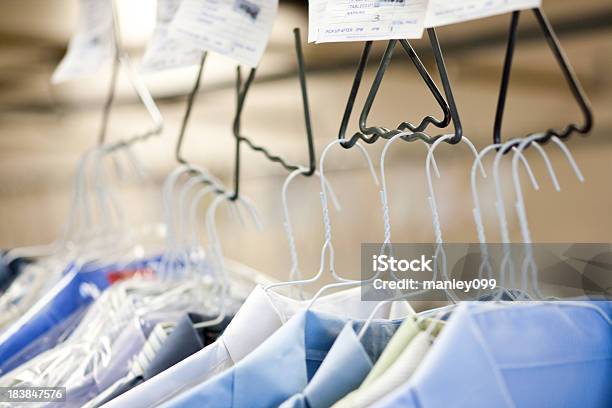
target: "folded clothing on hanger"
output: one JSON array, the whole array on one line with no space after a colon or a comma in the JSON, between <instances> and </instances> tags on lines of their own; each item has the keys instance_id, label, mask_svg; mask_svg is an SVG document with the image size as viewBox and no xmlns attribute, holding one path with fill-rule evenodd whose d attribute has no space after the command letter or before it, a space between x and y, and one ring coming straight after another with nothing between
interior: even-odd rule
<instances>
[{"instance_id":1,"label":"folded clothing on hanger","mask_svg":"<svg viewBox=\"0 0 612 408\"><path fill-rule=\"evenodd\" d=\"M52 348L60 337L56 331L54 336L55 340L39 343L37 347L29 347L35 342L63 322L78 315L80 309L85 308L105 290L114 283L138 274L145 275L153 270L151 266L159 262L159 256L148 259L134 261L124 265L112 264L102 266L96 263L89 263L79 267L74 263L69 265L62 279L31 308L0 335L0 375L3 375L44 351Z\"/></svg>"},{"instance_id":2,"label":"folded clothing on hanger","mask_svg":"<svg viewBox=\"0 0 612 408\"><path fill-rule=\"evenodd\" d=\"M109 402L105 407L151 407L169 399L229 369L248 356L278 330L293 316L306 308L308 302L295 300L257 286L248 297L221 337L214 343L149 380ZM361 288L354 288L322 297L313 305L313 309L342 319L367 319L376 307L376 302L361 302ZM377 311L376 318L393 319L401 319L415 313L406 302L395 302Z\"/></svg>"},{"instance_id":3,"label":"folded clothing on hanger","mask_svg":"<svg viewBox=\"0 0 612 408\"><path fill-rule=\"evenodd\" d=\"M137 358L129 374L111 386L97 398L89 402L85 407L97 407L104 404L164 371L214 342L225 329L231 320L232 316L225 317L221 323L203 328L197 328L193 325L211 320L215 317L196 313L188 313L180 319L167 337L150 353L141 352L141 358Z\"/></svg>"},{"instance_id":4,"label":"folded clothing on hanger","mask_svg":"<svg viewBox=\"0 0 612 408\"><path fill-rule=\"evenodd\" d=\"M192 313L187 315L190 320L185 320L185 310L200 308L207 303L201 299L212 293L213 286L204 282L183 282L131 279L116 284L103 293L89 309L71 335L60 344L23 364L0 378L0 386L13 387L66 387L66 398L62 406L79 407L101 394L127 376L136 357L144 350L148 340L158 326L174 325L178 320L180 329L169 343L163 343L138 362L144 367L143 361L151 360L145 375L152 375L177 361L200 349L217 337L235 312L239 300L228 304L226 319L214 327L195 329L192 321L205 322L215 317ZM190 332L185 326L186 321L190 322L191 336L188 340L184 335ZM219 313L212 309L208 309L213 313Z\"/></svg>"}]
</instances>

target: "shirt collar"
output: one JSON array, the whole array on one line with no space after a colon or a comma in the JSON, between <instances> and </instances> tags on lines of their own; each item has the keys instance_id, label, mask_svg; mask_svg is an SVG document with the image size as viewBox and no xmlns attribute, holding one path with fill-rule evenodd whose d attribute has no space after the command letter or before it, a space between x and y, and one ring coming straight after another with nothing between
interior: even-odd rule
<instances>
[{"instance_id":1,"label":"shirt collar","mask_svg":"<svg viewBox=\"0 0 612 408\"><path fill-rule=\"evenodd\" d=\"M343 322L319 320L319 316L312 311L298 313L256 350L234 367L233 400L233 405L238 407L263 404L270 406L279 404L288 397L297 393L304 389L308 382L307 354L311 354L310 358L319 358L323 359L324 355L313 356L312 351L326 352L322 348L324 342L332 343L335 336L341 329ZM257 395L256 401L251 400Z\"/></svg>"},{"instance_id":2,"label":"shirt collar","mask_svg":"<svg viewBox=\"0 0 612 408\"><path fill-rule=\"evenodd\" d=\"M312 408L329 407L359 386L368 373L372 369L373 363L356 334L352 324L347 323L314 376L299 397L308 401L308 406Z\"/></svg>"},{"instance_id":3,"label":"shirt collar","mask_svg":"<svg viewBox=\"0 0 612 408\"><path fill-rule=\"evenodd\" d=\"M221 339L234 363L239 362L261 344L294 315L306 308L308 301L301 301L292 299L273 291L266 292L259 284L251 293L225 331ZM365 319L369 317L376 306L376 302L361 302L361 289L357 287L322 297L315 302L312 309L346 319ZM391 304L380 309L375 317L380 318L399 319L415 313L407 302L391 302Z\"/></svg>"},{"instance_id":4,"label":"shirt collar","mask_svg":"<svg viewBox=\"0 0 612 408\"><path fill-rule=\"evenodd\" d=\"M372 367L372 361L377 358L388 341L400 325L401 321L375 320L367 330L362 342L358 338L356 332L364 322L349 322L345 319L319 312L309 310L300 312L296 315L264 343L234 368L233 398L235 406L249 406L249 401L255 396L260 396L263 400L251 401L266 405L277 405L293 395L303 392L313 407L329 406L350 391L357 387Z\"/></svg>"}]
</instances>

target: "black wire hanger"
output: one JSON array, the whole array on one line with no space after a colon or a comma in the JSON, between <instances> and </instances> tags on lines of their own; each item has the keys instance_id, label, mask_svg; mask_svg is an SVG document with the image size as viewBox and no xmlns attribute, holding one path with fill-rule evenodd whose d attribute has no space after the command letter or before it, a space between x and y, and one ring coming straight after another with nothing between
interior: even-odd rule
<instances>
[{"instance_id":1,"label":"black wire hanger","mask_svg":"<svg viewBox=\"0 0 612 408\"><path fill-rule=\"evenodd\" d=\"M182 156L182 149L186 131L195 102L196 96L200 89L201 81L206 60L208 55L208 51L203 51L200 60L196 79L187 99L186 109L182 119L175 149L175 159L178 163L188 167L187 173L193 176L202 176L203 174L198 170L186 159ZM213 181L203 176L200 180L201 183L207 185L213 185ZM225 194L224 190L217 186L214 191L215 194Z\"/></svg>"},{"instance_id":2,"label":"black wire hanger","mask_svg":"<svg viewBox=\"0 0 612 408\"><path fill-rule=\"evenodd\" d=\"M240 190L241 166L241 147L242 143L246 144L251 150L262 153L269 161L279 164L288 171L294 171L302 168L302 166L291 164L281 157L271 153L265 148L256 144L247 137L242 135L241 128L241 120L246 98L249 90L255 78L256 72L256 68L251 69L243 85L242 80L241 66L237 66L237 73L236 85L237 97L237 106L233 124L233 132L236 142L235 146L234 191L229 199L233 201L238 199ZM309 177L315 173L316 167L316 156L313 137L304 63L300 32L299 27L293 30L294 35L296 54L298 66L298 73L301 91L306 133L309 162L309 168L302 175Z\"/></svg>"},{"instance_id":3,"label":"black wire hanger","mask_svg":"<svg viewBox=\"0 0 612 408\"><path fill-rule=\"evenodd\" d=\"M593 115L590 103L559 41L553 28L544 13L539 7L532 10L551 50L578 105L582 113L583 119L582 125L571 123L561 130L553 129L548 129L541 138L534 140L538 143L545 143L555 136L561 139L567 139L574 133L585 134L589 133L593 125ZM499 95L494 126L493 143L500 144L502 140L502 125L511 73L513 58L518 35L518 27L521 11L515 11L512 15ZM508 153L512 149L511 145L504 153Z\"/></svg>"},{"instance_id":4,"label":"black wire hanger","mask_svg":"<svg viewBox=\"0 0 612 408\"><path fill-rule=\"evenodd\" d=\"M440 128L444 128L452 123L454 128L454 136L446 141L451 144L459 143L463 133L460 119L450 83L438 38L434 28L428 28L427 32L443 87L445 96L443 97L438 88L409 42L405 40L399 40L400 45L413 63L432 94L444 113L443 119L437 119L431 116L424 117L419 124L415 125L409 122L402 122L396 129L390 130L383 127L371 127L367 125L367 119L398 40L390 40L381 61L360 116L359 125L360 130L347 140L346 132L355 101L366 67L373 41L366 42L361 56L342 120L339 132L339 139L343 141L342 146L346 148L352 147L360 140L368 144L372 144L380 138L389 139L408 130L416 133L401 137L406 141L421 140L431 144L443 135L431 137L423 133L430 125Z\"/></svg>"}]
</instances>

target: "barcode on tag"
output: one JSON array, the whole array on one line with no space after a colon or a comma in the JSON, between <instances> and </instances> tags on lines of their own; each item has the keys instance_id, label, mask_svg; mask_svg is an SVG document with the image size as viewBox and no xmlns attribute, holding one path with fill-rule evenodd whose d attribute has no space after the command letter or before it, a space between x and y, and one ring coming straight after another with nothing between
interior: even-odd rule
<instances>
[{"instance_id":1,"label":"barcode on tag","mask_svg":"<svg viewBox=\"0 0 612 408\"><path fill-rule=\"evenodd\" d=\"M427 28L463 22L524 9L535 8L541 6L541 0L429 0L426 22L425 25Z\"/></svg>"},{"instance_id":2,"label":"barcode on tag","mask_svg":"<svg viewBox=\"0 0 612 408\"><path fill-rule=\"evenodd\" d=\"M157 13L155 29L152 37L147 46L140 68L143 72L149 73L174 68L198 64L201 58L202 53L202 49L190 43L185 43L169 37L168 32L170 25L178 10L182 0L158 0L157 5Z\"/></svg>"},{"instance_id":3,"label":"barcode on tag","mask_svg":"<svg viewBox=\"0 0 612 408\"><path fill-rule=\"evenodd\" d=\"M168 37L202 50L213 51L231 58L240 63L252 67L257 66L266 48L278 8L278 0L229 0L221 1L183 0L169 28Z\"/></svg>"},{"instance_id":4,"label":"barcode on tag","mask_svg":"<svg viewBox=\"0 0 612 408\"><path fill-rule=\"evenodd\" d=\"M427 9L427 0L316 0L309 2L309 41L318 43L356 41L422 38L425 20Z\"/></svg>"},{"instance_id":5,"label":"barcode on tag","mask_svg":"<svg viewBox=\"0 0 612 408\"><path fill-rule=\"evenodd\" d=\"M79 0L79 18L77 30L70 41L68 51L56 69L52 77L52 82L57 83L95 73L105 64L112 60L114 52L112 0Z\"/></svg>"}]
</instances>

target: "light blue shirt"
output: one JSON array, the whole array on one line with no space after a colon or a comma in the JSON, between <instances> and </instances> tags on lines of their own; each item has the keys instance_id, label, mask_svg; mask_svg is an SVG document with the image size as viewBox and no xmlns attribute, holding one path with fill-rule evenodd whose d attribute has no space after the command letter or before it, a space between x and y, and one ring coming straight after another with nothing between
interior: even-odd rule
<instances>
[{"instance_id":1,"label":"light blue shirt","mask_svg":"<svg viewBox=\"0 0 612 408\"><path fill-rule=\"evenodd\" d=\"M397 328L396 322L373 321L360 341L357 334L361 324L352 322L346 324L317 371L302 392L294 395L281 404L280 408L320 408L329 407L349 393L358 388L370 371Z\"/></svg>"},{"instance_id":2,"label":"light blue shirt","mask_svg":"<svg viewBox=\"0 0 612 408\"><path fill-rule=\"evenodd\" d=\"M404 385L378 403L374 408L401 407L528 407L612 407L612 328L597 311L565 302L558 303L501 305L462 304L456 310L432 349L412 378ZM612 316L612 302L583 302L601 307L608 316Z\"/></svg>"},{"instance_id":3,"label":"light blue shirt","mask_svg":"<svg viewBox=\"0 0 612 408\"><path fill-rule=\"evenodd\" d=\"M364 378L372 364L372 359L368 354L379 355L386 344L401 322L397 321L375 321L370 329L367 343L373 346L364 348L356 337L355 331L362 323L354 323L346 327L347 320L312 311L299 312L259 347L229 370L212 378L165 403L162 407L200 407L204 406L244 408L278 406L290 398L298 399L294 406L299 406L301 392L310 403L321 404L340 398L358 384L360 378ZM343 369L347 372L345 377L331 377ZM350 365L343 368L336 366L336 359ZM339 341L332 355L331 350L337 338ZM333 359L323 364L327 356ZM355 367L355 376L349 372Z\"/></svg>"}]
</instances>

